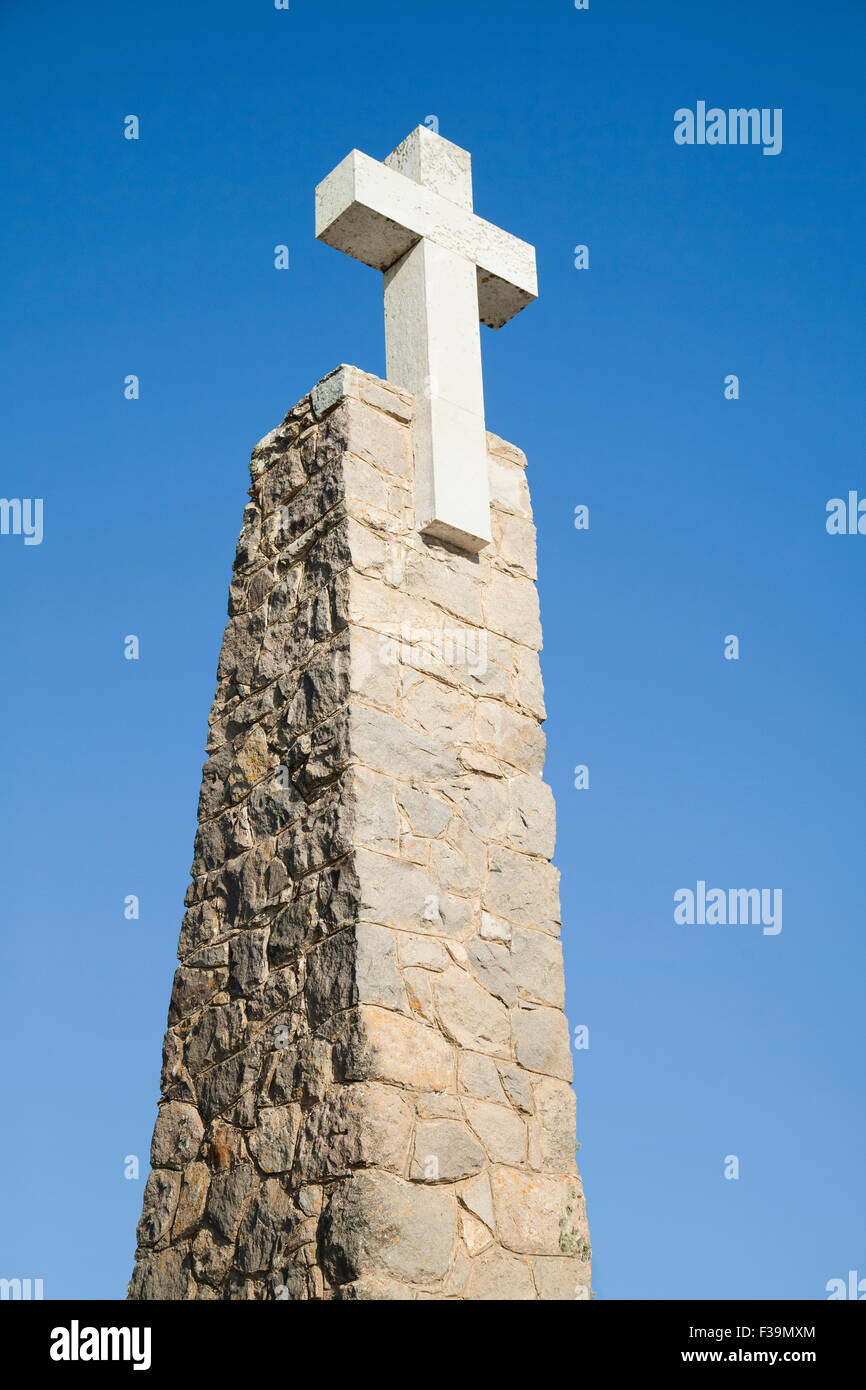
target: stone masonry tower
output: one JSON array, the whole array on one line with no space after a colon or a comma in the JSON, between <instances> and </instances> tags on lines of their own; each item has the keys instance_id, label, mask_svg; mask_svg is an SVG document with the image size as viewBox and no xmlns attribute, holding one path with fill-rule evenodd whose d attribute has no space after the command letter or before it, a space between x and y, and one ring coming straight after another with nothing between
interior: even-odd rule
<instances>
[{"instance_id":1,"label":"stone masonry tower","mask_svg":"<svg viewBox=\"0 0 866 1390\"><path fill-rule=\"evenodd\" d=\"M344 365L320 382L252 452L250 497L237 550L199 805L199 825L164 1048L161 1095L129 1299L568 1300L590 1297L590 1246L575 1152L575 1109L562 963L552 795L542 779L544 747L535 543L523 454L491 433L482 433L486 507L479 504L476 420L461 439L468 509L448 478L450 406L439 379L422 387L398 361L399 378L386 382ZM401 180L435 176L464 152L424 130L400 146ZM408 251L397 241L398 271L429 238L423 227Z\"/></svg>"}]
</instances>

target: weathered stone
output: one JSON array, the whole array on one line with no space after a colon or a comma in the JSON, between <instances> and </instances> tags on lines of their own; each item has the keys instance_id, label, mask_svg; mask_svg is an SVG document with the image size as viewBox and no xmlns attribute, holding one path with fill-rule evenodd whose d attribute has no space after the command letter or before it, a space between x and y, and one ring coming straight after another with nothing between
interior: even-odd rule
<instances>
[{"instance_id":1,"label":"weathered stone","mask_svg":"<svg viewBox=\"0 0 866 1390\"><path fill-rule=\"evenodd\" d=\"M529 1263L495 1245L473 1260L471 1275L463 1297L469 1300L482 1301L521 1301L534 1300L537 1296Z\"/></svg>"},{"instance_id":2,"label":"weathered stone","mask_svg":"<svg viewBox=\"0 0 866 1390\"><path fill-rule=\"evenodd\" d=\"M537 649L541 647L541 634L537 588L530 579L513 576L494 570L484 593L484 611L488 628L518 643Z\"/></svg>"},{"instance_id":3,"label":"weathered stone","mask_svg":"<svg viewBox=\"0 0 866 1390\"><path fill-rule=\"evenodd\" d=\"M492 529L498 555L510 568L530 579L535 579L537 575L536 552L536 532L532 522L524 518L506 514L494 509L492 516Z\"/></svg>"},{"instance_id":4,"label":"weathered stone","mask_svg":"<svg viewBox=\"0 0 866 1390\"><path fill-rule=\"evenodd\" d=\"M292 1166L298 1123L298 1116L295 1106L285 1105L259 1110L257 1128L248 1135L247 1144L251 1154L264 1174L276 1174L287 1172Z\"/></svg>"},{"instance_id":5,"label":"weathered stone","mask_svg":"<svg viewBox=\"0 0 866 1390\"><path fill-rule=\"evenodd\" d=\"M552 791L540 777L518 776L509 781L510 813L508 836L510 846L525 853L537 855L550 859L553 855L555 844L555 809Z\"/></svg>"},{"instance_id":6,"label":"weathered stone","mask_svg":"<svg viewBox=\"0 0 866 1390\"><path fill-rule=\"evenodd\" d=\"M195 1296L194 1284L186 1264L186 1253L181 1246L147 1255L137 1263L129 1288L128 1297L134 1300L184 1300Z\"/></svg>"},{"instance_id":7,"label":"weathered stone","mask_svg":"<svg viewBox=\"0 0 866 1390\"><path fill-rule=\"evenodd\" d=\"M223 1119L217 1119L210 1127L207 1143L202 1152L202 1157L206 1158L215 1171L222 1172L248 1162L248 1157L244 1134L241 1129Z\"/></svg>"},{"instance_id":8,"label":"weathered stone","mask_svg":"<svg viewBox=\"0 0 866 1390\"><path fill-rule=\"evenodd\" d=\"M246 1040L247 1027L244 1003L237 1001L229 1004L213 1005L204 1009L190 1030L184 1049L184 1062L190 1073L194 1076L240 1049Z\"/></svg>"},{"instance_id":9,"label":"weathered stone","mask_svg":"<svg viewBox=\"0 0 866 1390\"><path fill-rule=\"evenodd\" d=\"M472 1052L461 1052L458 1057L459 1073L459 1089L464 1092L479 1099L504 1104L506 1100L495 1063L490 1056Z\"/></svg>"},{"instance_id":10,"label":"weathered stone","mask_svg":"<svg viewBox=\"0 0 866 1390\"><path fill-rule=\"evenodd\" d=\"M207 1217L212 1226L228 1241L233 1243L248 1200L256 1187L256 1179L252 1167L248 1164L226 1171L220 1170L213 1173L207 1205Z\"/></svg>"},{"instance_id":11,"label":"weathered stone","mask_svg":"<svg viewBox=\"0 0 866 1390\"><path fill-rule=\"evenodd\" d=\"M501 943L475 939L468 944L467 951L470 967L474 976L484 988L508 1006L513 1005L518 997L515 982L516 975L512 967L512 958L508 949Z\"/></svg>"},{"instance_id":12,"label":"weathered stone","mask_svg":"<svg viewBox=\"0 0 866 1390\"><path fill-rule=\"evenodd\" d=\"M233 1271L227 1281L223 1297L232 1301L265 1301L268 1297L268 1287L264 1278L254 1279L245 1277Z\"/></svg>"},{"instance_id":13,"label":"weathered stone","mask_svg":"<svg viewBox=\"0 0 866 1390\"><path fill-rule=\"evenodd\" d=\"M517 1109L525 1113L533 1113L532 1087L530 1076L519 1067L506 1066L501 1068L501 1080L506 1093Z\"/></svg>"},{"instance_id":14,"label":"weathered stone","mask_svg":"<svg viewBox=\"0 0 866 1390\"><path fill-rule=\"evenodd\" d=\"M198 1081L199 1105L202 1116L209 1120L224 1111L255 1085L261 1063L261 1048L258 1043L221 1062L205 1073Z\"/></svg>"},{"instance_id":15,"label":"weathered stone","mask_svg":"<svg viewBox=\"0 0 866 1390\"><path fill-rule=\"evenodd\" d=\"M198 948L206 949L223 931L223 922L215 903L205 902L189 909L184 916L179 937L178 956L192 967L198 963L188 957ZM211 972L211 962L207 961L203 965L207 973Z\"/></svg>"},{"instance_id":16,"label":"weathered stone","mask_svg":"<svg viewBox=\"0 0 866 1390\"><path fill-rule=\"evenodd\" d=\"M543 1166L558 1172L567 1172L574 1166L576 1142L576 1098L570 1085L566 1082L547 1077L540 1077L535 1080L534 1088L535 1105L538 1117L537 1132L540 1158Z\"/></svg>"},{"instance_id":17,"label":"weathered stone","mask_svg":"<svg viewBox=\"0 0 866 1390\"><path fill-rule=\"evenodd\" d=\"M485 1152L474 1136L459 1122L446 1119L418 1122L411 1175L414 1179L430 1182L453 1181L470 1176L479 1171L485 1162Z\"/></svg>"},{"instance_id":18,"label":"weathered stone","mask_svg":"<svg viewBox=\"0 0 866 1390\"><path fill-rule=\"evenodd\" d=\"M492 1244L493 1237L489 1229L481 1222L466 1212L460 1214L460 1231L461 1237L470 1255L474 1256Z\"/></svg>"},{"instance_id":19,"label":"weathered stone","mask_svg":"<svg viewBox=\"0 0 866 1390\"><path fill-rule=\"evenodd\" d=\"M401 837L400 847L401 851L401 858L405 861L417 865L426 870L430 870L431 848L431 840L405 833Z\"/></svg>"},{"instance_id":20,"label":"weathered stone","mask_svg":"<svg viewBox=\"0 0 866 1390\"><path fill-rule=\"evenodd\" d=\"M359 923L355 929L357 997L361 1004L373 1004L397 1010L405 1010L405 996L397 962L397 944L394 932L371 923Z\"/></svg>"},{"instance_id":21,"label":"weathered stone","mask_svg":"<svg viewBox=\"0 0 866 1390\"><path fill-rule=\"evenodd\" d=\"M473 711L471 698L452 690L436 681L424 677L413 671L408 679L404 681L405 698L403 704L403 716L411 724L416 726L425 734L449 747L457 744L472 742L472 723Z\"/></svg>"},{"instance_id":22,"label":"weathered stone","mask_svg":"<svg viewBox=\"0 0 866 1390\"><path fill-rule=\"evenodd\" d=\"M545 753L545 737L537 721L521 714L497 700L479 700L475 715L475 737L480 750L490 752L514 767L528 773L540 775L543 769Z\"/></svg>"},{"instance_id":23,"label":"weathered stone","mask_svg":"<svg viewBox=\"0 0 866 1390\"><path fill-rule=\"evenodd\" d=\"M142 1215L138 1228L138 1241L141 1246L150 1246L159 1242L170 1230L175 1216L181 1185L180 1173L167 1169L155 1169L150 1172L145 1188Z\"/></svg>"},{"instance_id":24,"label":"weathered stone","mask_svg":"<svg viewBox=\"0 0 866 1390\"><path fill-rule=\"evenodd\" d=\"M271 928L268 943L268 954L271 968L276 968L294 960L307 945L320 938L322 933L316 898L314 894L307 892L280 910Z\"/></svg>"},{"instance_id":25,"label":"weathered stone","mask_svg":"<svg viewBox=\"0 0 866 1390\"><path fill-rule=\"evenodd\" d=\"M491 1161L519 1166L526 1162L526 1130L524 1122L509 1107L467 1098L464 1102L464 1111L471 1127L483 1144Z\"/></svg>"},{"instance_id":26,"label":"weathered stone","mask_svg":"<svg viewBox=\"0 0 866 1390\"><path fill-rule=\"evenodd\" d=\"M414 1118L412 1108L394 1087L375 1084L360 1084L344 1087L331 1099L323 1102L307 1115L300 1133L294 1176L296 1182L314 1182L341 1175L362 1167L375 1166L403 1174L406 1168Z\"/></svg>"},{"instance_id":27,"label":"weathered stone","mask_svg":"<svg viewBox=\"0 0 866 1390\"><path fill-rule=\"evenodd\" d=\"M264 910L280 902L282 892L287 889L288 879L285 867L272 850L262 845L226 864L222 877L227 900L226 912L229 922L235 927L244 927L254 922Z\"/></svg>"},{"instance_id":28,"label":"weathered stone","mask_svg":"<svg viewBox=\"0 0 866 1390\"><path fill-rule=\"evenodd\" d=\"M359 373L359 387L360 399L366 403L386 412L401 421L408 423L412 418L412 393L401 392L389 384Z\"/></svg>"},{"instance_id":29,"label":"weathered stone","mask_svg":"<svg viewBox=\"0 0 866 1390\"><path fill-rule=\"evenodd\" d=\"M440 1092L417 1092L414 1097L416 1113L421 1119L430 1118L440 1119L445 1118L463 1121L463 1116L457 1095Z\"/></svg>"},{"instance_id":30,"label":"weathered stone","mask_svg":"<svg viewBox=\"0 0 866 1390\"><path fill-rule=\"evenodd\" d=\"M176 1030L171 1028L165 1032L161 1073L161 1088L163 1099L194 1104L196 1098L189 1075L183 1065L183 1039L182 1026Z\"/></svg>"},{"instance_id":31,"label":"weathered stone","mask_svg":"<svg viewBox=\"0 0 866 1390\"><path fill-rule=\"evenodd\" d=\"M490 851L489 876L484 895L484 906L491 913L519 924L545 930L557 936L559 929L559 874L549 862L510 851L502 846L493 846Z\"/></svg>"},{"instance_id":32,"label":"weathered stone","mask_svg":"<svg viewBox=\"0 0 866 1390\"><path fill-rule=\"evenodd\" d=\"M565 1257L537 1257L533 1263L534 1272L539 1298L548 1301L584 1301L589 1299L591 1295L589 1266L587 1262Z\"/></svg>"},{"instance_id":33,"label":"weathered stone","mask_svg":"<svg viewBox=\"0 0 866 1390\"><path fill-rule=\"evenodd\" d=\"M434 934L458 937L467 932L471 924L472 910L469 904L444 892L434 878L412 865L360 849L353 857L361 880L357 905L357 919L412 932L430 931Z\"/></svg>"},{"instance_id":34,"label":"weathered stone","mask_svg":"<svg viewBox=\"0 0 866 1390\"><path fill-rule=\"evenodd\" d=\"M478 883L483 882L487 869L487 847L483 841L471 831L459 817L455 816L449 827L449 841L465 861ZM475 882L469 891L474 897L477 892L477 884Z\"/></svg>"},{"instance_id":35,"label":"weathered stone","mask_svg":"<svg viewBox=\"0 0 866 1390\"><path fill-rule=\"evenodd\" d=\"M313 1026L316 1027L334 1014L348 1009L358 1001L355 965L356 959L356 945L353 929L349 929L327 939L312 952L308 958L305 993L308 1015Z\"/></svg>"},{"instance_id":36,"label":"weathered stone","mask_svg":"<svg viewBox=\"0 0 866 1390\"><path fill-rule=\"evenodd\" d=\"M491 498L491 506L493 514L503 511L516 513L530 520L531 516L530 497L525 475L525 456L518 450L488 431L488 481Z\"/></svg>"},{"instance_id":37,"label":"weathered stone","mask_svg":"<svg viewBox=\"0 0 866 1390\"><path fill-rule=\"evenodd\" d=\"M318 1187L308 1186L301 1188L297 1196L297 1204L304 1214L310 1216L318 1215L322 1207L322 1189Z\"/></svg>"},{"instance_id":38,"label":"weathered stone","mask_svg":"<svg viewBox=\"0 0 866 1390\"><path fill-rule=\"evenodd\" d=\"M400 828L395 797L395 783L392 779L358 765L351 770L346 790L353 800L354 829L353 841L377 852L397 855L399 848Z\"/></svg>"},{"instance_id":39,"label":"weathered stone","mask_svg":"<svg viewBox=\"0 0 866 1390\"><path fill-rule=\"evenodd\" d=\"M489 913L483 911L481 917L480 935L482 939L510 944L512 937L512 928L508 922Z\"/></svg>"},{"instance_id":40,"label":"weathered stone","mask_svg":"<svg viewBox=\"0 0 866 1390\"><path fill-rule=\"evenodd\" d=\"M265 981L268 971L267 947L268 929L247 930L233 939L230 944L230 961L229 988L240 994L246 994Z\"/></svg>"},{"instance_id":41,"label":"weathered stone","mask_svg":"<svg viewBox=\"0 0 866 1390\"><path fill-rule=\"evenodd\" d=\"M322 1248L325 1273L332 1284L344 1284L379 1270L394 1277L422 1285L442 1277L448 1271L456 1233L456 1217L453 1199L448 1193L424 1184L408 1183L392 1175L376 1172L358 1172L335 1187L322 1218Z\"/></svg>"},{"instance_id":42,"label":"weathered stone","mask_svg":"<svg viewBox=\"0 0 866 1390\"><path fill-rule=\"evenodd\" d=\"M212 945L204 946L188 955L185 959L185 964L189 966L209 970L228 965L229 961L229 943L225 941Z\"/></svg>"},{"instance_id":43,"label":"weathered stone","mask_svg":"<svg viewBox=\"0 0 866 1390\"><path fill-rule=\"evenodd\" d=\"M347 398L338 408L336 415L343 417L338 422L334 417L331 422L332 428L341 428L350 442L352 454L388 472L408 479L411 469L410 436L402 424L378 410L366 408L361 404Z\"/></svg>"},{"instance_id":44,"label":"weathered stone","mask_svg":"<svg viewBox=\"0 0 866 1390\"><path fill-rule=\"evenodd\" d=\"M228 983L228 970L206 970L190 969L182 965L176 970L168 1020L170 1025L181 1021L203 1005L210 1002Z\"/></svg>"},{"instance_id":45,"label":"weathered stone","mask_svg":"<svg viewBox=\"0 0 866 1390\"><path fill-rule=\"evenodd\" d=\"M404 968L403 977L408 1005L411 1012L429 1024L436 1025L436 1019L431 974L417 967Z\"/></svg>"},{"instance_id":46,"label":"weathered stone","mask_svg":"<svg viewBox=\"0 0 866 1390\"><path fill-rule=\"evenodd\" d=\"M528 1008L512 1010L516 1055L518 1063L529 1070L563 1078L569 1082L572 1077L572 1064L568 1026L564 1015L558 1010L550 1008Z\"/></svg>"},{"instance_id":47,"label":"weathered stone","mask_svg":"<svg viewBox=\"0 0 866 1390\"><path fill-rule=\"evenodd\" d=\"M451 1270L443 1282L439 1293L432 1293L419 1292L418 1298L441 1299L456 1299L462 1297L471 1269L471 1262L465 1249L462 1245L458 1245Z\"/></svg>"},{"instance_id":48,"label":"weathered stone","mask_svg":"<svg viewBox=\"0 0 866 1390\"><path fill-rule=\"evenodd\" d=\"M504 836L509 814L509 802L506 784L489 776L474 775L463 779L455 786L462 816L470 830L484 841L494 840Z\"/></svg>"},{"instance_id":49,"label":"weathered stone","mask_svg":"<svg viewBox=\"0 0 866 1390\"><path fill-rule=\"evenodd\" d=\"M513 978L522 997L538 1003L551 1005L560 1009L564 1008L564 978L561 946L559 940L545 933L516 927L512 936L511 955Z\"/></svg>"},{"instance_id":50,"label":"weathered stone","mask_svg":"<svg viewBox=\"0 0 866 1390\"><path fill-rule=\"evenodd\" d=\"M395 935L385 928L360 922L357 926L324 941L309 957L306 991L309 1016L314 1027L327 1018L358 1003L375 1004L394 1009L406 1009L405 994L397 965Z\"/></svg>"},{"instance_id":51,"label":"weathered stone","mask_svg":"<svg viewBox=\"0 0 866 1390\"><path fill-rule=\"evenodd\" d=\"M411 1019L374 1007L362 1007L357 1010L335 1046L335 1062L344 1080L380 1080L418 1091L442 1091L454 1085L454 1061L452 1051L445 1039L431 1029Z\"/></svg>"},{"instance_id":52,"label":"weathered stone","mask_svg":"<svg viewBox=\"0 0 866 1390\"><path fill-rule=\"evenodd\" d=\"M180 1168L197 1158L204 1134L204 1128L199 1114L193 1106L175 1101L161 1106L154 1131L151 1148L151 1165L155 1168Z\"/></svg>"},{"instance_id":53,"label":"weathered stone","mask_svg":"<svg viewBox=\"0 0 866 1390\"><path fill-rule=\"evenodd\" d=\"M510 1032L507 1012L501 1003L484 990L465 972L453 967L436 979L434 987L438 1015L445 1034L462 1048L471 1048L497 1055L508 1055L510 1048Z\"/></svg>"},{"instance_id":54,"label":"weathered stone","mask_svg":"<svg viewBox=\"0 0 866 1390\"><path fill-rule=\"evenodd\" d=\"M431 793L405 786L400 786L397 795L397 801L406 814L413 833L419 836L436 837L444 831L449 822L452 812L448 803L435 797Z\"/></svg>"},{"instance_id":55,"label":"weathered stone","mask_svg":"<svg viewBox=\"0 0 866 1390\"><path fill-rule=\"evenodd\" d=\"M193 1242L191 1267L195 1278L209 1285L220 1285L228 1272L234 1253L234 1242L222 1240L210 1229L203 1227L197 1234Z\"/></svg>"},{"instance_id":56,"label":"weathered stone","mask_svg":"<svg viewBox=\"0 0 866 1390\"><path fill-rule=\"evenodd\" d=\"M230 800L236 802L249 793L253 786L263 778L270 769L270 758L267 735L260 725L255 725L239 748L236 749L228 773L227 783Z\"/></svg>"},{"instance_id":57,"label":"weathered stone","mask_svg":"<svg viewBox=\"0 0 866 1390\"><path fill-rule=\"evenodd\" d=\"M297 880L314 870L345 855L351 849L354 823L348 796L344 794L336 800L327 793L285 833L279 841L279 852L293 880Z\"/></svg>"},{"instance_id":58,"label":"weathered stone","mask_svg":"<svg viewBox=\"0 0 866 1390\"><path fill-rule=\"evenodd\" d=\"M494 1227L493 1207L489 1181L487 1174L482 1174L464 1185L459 1192L459 1200L463 1205L490 1228Z\"/></svg>"},{"instance_id":59,"label":"weathered stone","mask_svg":"<svg viewBox=\"0 0 866 1390\"><path fill-rule=\"evenodd\" d=\"M352 631L348 673L349 690L352 696L363 696L365 700L384 708L382 712L386 713L393 710L397 702L398 667L395 662L382 661L382 637L377 633L354 627Z\"/></svg>"},{"instance_id":60,"label":"weathered stone","mask_svg":"<svg viewBox=\"0 0 866 1390\"><path fill-rule=\"evenodd\" d=\"M450 961L448 954L442 945L429 938L402 933L399 942L399 952L401 964L405 967L417 967L436 972L441 972L448 968Z\"/></svg>"},{"instance_id":61,"label":"weathered stone","mask_svg":"<svg viewBox=\"0 0 866 1390\"><path fill-rule=\"evenodd\" d=\"M277 1265L290 1247L292 1236L290 1221L292 1210L290 1199L278 1179L270 1178L264 1182L249 1207L239 1229L236 1261L240 1270L248 1274L269 1271Z\"/></svg>"},{"instance_id":62,"label":"weathered stone","mask_svg":"<svg viewBox=\"0 0 866 1390\"><path fill-rule=\"evenodd\" d=\"M434 738L424 733L410 728L399 720L369 707L352 705L350 711L350 725L352 746L359 760L375 771L396 777L432 780L457 772L456 757Z\"/></svg>"},{"instance_id":63,"label":"weathered stone","mask_svg":"<svg viewBox=\"0 0 866 1390\"><path fill-rule=\"evenodd\" d=\"M532 714L538 719L543 721L546 717L546 712L539 658L536 652L521 648L517 652L517 674L515 684L515 692L518 705L524 712Z\"/></svg>"},{"instance_id":64,"label":"weathered stone","mask_svg":"<svg viewBox=\"0 0 866 1390\"><path fill-rule=\"evenodd\" d=\"M336 1286L331 1293L331 1300L336 1301L413 1301L412 1287L399 1280L378 1274L368 1274L358 1279Z\"/></svg>"},{"instance_id":65,"label":"weathered stone","mask_svg":"<svg viewBox=\"0 0 866 1390\"><path fill-rule=\"evenodd\" d=\"M490 1175L497 1229L504 1247L519 1253L545 1255L574 1253L570 1246L579 1236L580 1212L575 1210L579 1189L567 1178L545 1176L516 1171L506 1167L494 1167Z\"/></svg>"},{"instance_id":66,"label":"weathered stone","mask_svg":"<svg viewBox=\"0 0 866 1390\"><path fill-rule=\"evenodd\" d=\"M197 1227L204 1211L210 1180L210 1171L206 1163L190 1163L184 1170L183 1183L178 1203L172 1234L173 1240L186 1235Z\"/></svg>"},{"instance_id":67,"label":"weathered stone","mask_svg":"<svg viewBox=\"0 0 866 1390\"><path fill-rule=\"evenodd\" d=\"M305 1107L325 1100L330 1092L332 1076L331 1057L331 1049L325 1041L315 1038L305 1038L298 1046L296 1059L292 1067L291 1096Z\"/></svg>"},{"instance_id":68,"label":"weathered stone","mask_svg":"<svg viewBox=\"0 0 866 1390\"><path fill-rule=\"evenodd\" d=\"M290 1005L299 1004L300 980L302 965L300 961L291 966L269 972L267 979L260 989L253 987L247 1001L247 1012L248 1018L255 1021L271 1018L277 1011L287 1011Z\"/></svg>"},{"instance_id":69,"label":"weathered stone","mask_svg":"<svg viewBox=\"0 0 866 1390\"><path fill-rule=\"evenodd\" d=\"M481 875L473 869L463 855L458 852L453 846L440 840L434 840L431 846L431 861L433 874L440 885L449 892L467 897L479 891Z\"/></svg>"}]
</instances>

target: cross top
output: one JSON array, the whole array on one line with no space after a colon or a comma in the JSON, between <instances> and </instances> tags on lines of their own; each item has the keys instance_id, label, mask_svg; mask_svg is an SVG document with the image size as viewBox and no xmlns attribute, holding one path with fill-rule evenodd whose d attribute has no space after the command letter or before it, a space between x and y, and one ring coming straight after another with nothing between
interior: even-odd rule
<instances>
[{"instance_id":1,"label":"cross top","mask_svg":"<svg viewBox=\"0 0 866 1390\"><path fill-rule=\"evenodd\" d=\"M420 531L472 551L480 550L491 540L479 321L498 329L538 295L534 248L478 217L473 210L470 154L421 125L381 163L354 149L316 189L316 238L384 273L387 379L397 386L414 393L415 512Z\"/></svg>"}]
</instances>

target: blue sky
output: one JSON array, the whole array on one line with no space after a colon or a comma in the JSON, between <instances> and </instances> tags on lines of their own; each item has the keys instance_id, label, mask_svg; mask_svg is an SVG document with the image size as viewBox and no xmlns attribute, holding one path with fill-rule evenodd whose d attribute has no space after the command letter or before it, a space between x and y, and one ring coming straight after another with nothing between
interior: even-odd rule
<instances>
[{"instance_id":1,"label":"blue sky","mask_svg":"<svg viewBox=\"0 0 866 1390\"><path fill-rule=\"evenodd\" d=\"M438 3L240 3L31 5L7 0L0 12L4 140L2 496L44 498L44 543L1 535L4 768L2 1029L6 1082L0 1275L44 1278L46 1297L122 1297L129 1275L158 1090L160 1049L192 846L205 733L251 446L339 361L384 373L381 277L313 239L313 186L354 146L380 159L426 117L472 154L476 211L537 246L541 298L498 334L483 330L487 426L526 449L539 536L549 779L557 796L569 1021L590 1027L590 1047L575 1056L581 1148L599 1298L823 1298L826 1281L866 1267L863 1191L864 537L826 534L826 501L866 487L863 459L864 225L862 60L866 12L856 0L704 6L634 0ZM695 104L783 109L783 151L674 144L674 111ZM782 888L784 928L676 926L672 894L703 879L713 886ZM124 1155L141 1156L141 1181L123 1179ZM123 660L125 634L140 636L141 660ZM290 246L291 270L273 269L275 244ZM140 400L123 400L126 374L140 376ZM128 893L141 897L140 921L123 919ZM739 635L740 660L723 659L725 635ZM577 763L590 766L590 790L572 786ZM590 269L574 270L574 245L589 246ZM128 113L142 122L138 142L122 138ZM590 506L589 531L572 526L579 503ZM739 375L740 399L723 398L727 374ZM741 1163L737 1182L722 1175L729 1154Z\"/></svg>"}]
</instances>

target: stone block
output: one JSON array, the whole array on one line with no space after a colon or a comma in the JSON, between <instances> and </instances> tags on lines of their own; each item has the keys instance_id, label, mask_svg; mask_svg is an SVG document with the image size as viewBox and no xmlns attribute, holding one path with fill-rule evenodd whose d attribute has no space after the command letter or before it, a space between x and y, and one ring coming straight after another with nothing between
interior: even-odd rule
<instances>
[{"instance_id":1,"label":"stone block","mask_svg":"<svg viewBox=\"0 0 866 1390\"><path fill-rule=\"evenodd\" d=\"M503 1245L514 1253L558 1256L564 1253L560 1241L569 1241L574 1224L571 1207L577 1196L577 1188L566 1178L531 1174L504 1167L494 1167L490 1173L496 1227Z\"/></svg>"},{"instance_id":2,"label":"stone block","mask_svg":"<svg viewBox=\"0 0 866 1390\"><path fill-rule=\"evenodd\" d=\"M510 956L514 983L522 997L536 1003L551 1005L561 1010L564 1006L564 977L561 941L543 932L519 927L514 927Z\"/></svg>"},{"instance_id":3,"label":"stone block","mask_svg":"<svg viewBox=\"0 0 866 1390\"><path fill-rule=\"evenodd\" d=\"M395 1087L372 1083L342 1087L307 1113L300 1133L294 1172L295 1184L317 1182L344 1175L364 1167L378 1167L403 1175L407 1169L414 1118L412 1107Z\"/></svg>"},{"instance_id":4,"label":"stone block","mask_svg":"<svg viewBox=\"0 0 866 1390\"><path fill-rule=\"evenodd\" d=\"M445 1035L461 1048L470 1048L495 1055L509 1055L511 1042L507 1011L501 1002L493 997L465 972L453 967L435 979L434 990L438 1018Z\"/></svg>"},{"instance_id":5,"label":"stone block","mask_svg":"<svg viewBox=\"0 0 866 1390\"><path fill-rule=\"evenodd\" d=\"M534 1008L520 1008L512 1011L516 1058L520 1065L530 1071L537 1072L571 1081L573 1071L568 1026L564 1015L558 1009L538 1007Z\"/></svg>"},{"instance_id":6,"label":"stone block","mask_svg":"<svg viewBox=\"0 0 866 1390\"><path fill-rule=\"evenodd\" d=\"M387 1082L415 1091L445 1091L453 1088L455 1081L455 1067L452 1049L446 1039L432 1029L412 1019L378 1008L366 1006L356 1010L335 1044L335 1063L340 1075L347 1081L371 1079Z\"/></svg>"},{"instance_id":7,"label":"stone block","mask_svg":"<svg viewBox=\"0 0 866 1390\"><path fill-rule=\"evenodd\" d=\"M342 1285L376 1271L413 1284L424 1285L443 1277L449 1269L456 1236L456 1205L449 1193L431 1185L406 1182L390 1174L361 1171L334 1187L322 1219L322 1246L324 1273L333 1284Z\"/></svg>"},{"instance_id":8,"label":"stone block","mask_svg":"<svg viewBox=\"0 0 866 1390\"><path fill-rule=\"evenodd\" d=\"M463 1295L465 1299L473 1301L528 1301L536 1299L537 1295L530 1266L526 1261L497 1246L492 1246L474 1260L468 1284Z\"/></svg>"},{"instance_id":9,"label":"stone block","mask_svg":"<svg viewBox=\"0 0 866 1390\"><path fill-rule=\"evenodd\" d=\"M411 1177L417 1180L429 1182L451 1182L471 1176L480 1171L486 1162L485 1150L464 1123L448 1119L434 1119L419 1122L416 1131Z\"/></svg>"}]
</instances>

